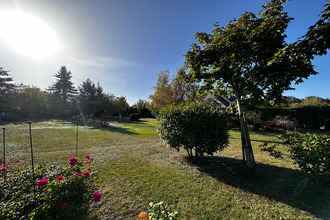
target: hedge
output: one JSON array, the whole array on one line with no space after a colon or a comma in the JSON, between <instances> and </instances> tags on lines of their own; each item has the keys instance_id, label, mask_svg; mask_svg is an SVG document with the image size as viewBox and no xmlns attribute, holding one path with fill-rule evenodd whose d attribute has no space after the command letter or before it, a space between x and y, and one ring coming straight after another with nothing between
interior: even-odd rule
<instances>
[{"instance_id":1,"label":"hedge","mask_svg":"<svg viewBox=\"0 0 330 220\"><path fill-rule=\"evenodd\" d=\"M297 122L299 128L310 129L319 129L324 125L326 130L330 130L330 106L305 106L298 108L259 108L258 110L261 114L261 121L268 121L273 119L277 116L281 116L286 117L289 119Z\"/></svg>"}]
</instances>

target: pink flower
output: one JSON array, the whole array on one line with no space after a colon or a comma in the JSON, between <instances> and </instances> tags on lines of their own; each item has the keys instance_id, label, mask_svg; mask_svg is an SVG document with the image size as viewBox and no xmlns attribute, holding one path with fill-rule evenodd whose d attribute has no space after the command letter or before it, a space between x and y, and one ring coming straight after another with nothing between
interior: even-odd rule
<instances>
[{"instance_id":1,"label":"pink flower","mask_svg":"<svg viewBox=\"0 0 330 220\"><path fill-rule=\"evenodd\" d=\"M83 172L82 175L87 178L90 177L90 173L86 171L87 172Z\"/></svg>"},{"instance_id":2,"label":"pink flower","mask_svg":"<svg viewBox=\"0 0 330 220\"><path fill-rule=\"evenodd\" d=\"M89 160L91 159L89 155L87 154L83 157Z\"/></svg>"},{"instance_id":3,"label":"pink flower","mask_svg":"<svg viewBox=\"0 0 330 220\"><path fill-rule=\"evenodd\" d=\"M89 167L86 169L89 170L89 171L93 169Z\"/></svg>"},{"instance_id":4,"label":"pink flower","mask_svg":"<svg viewBox=\"0 0 330 220\"><path fill-rule=\"evenodd\" d=\"M96 188L98 185L97 183L93 183L93 184Z\"/></svg>"},{"instance_id":5,"label":"pink flower","mask_svg":"<svg viewBox=\"0 0 330 220\"><path fill-rule=\"evenodd\" d=\"M99 192L97 192L93 194L92 197L94 202L99 202L102 196L103 195Z\"/></svg>"},{"instance_id":6,"label":"pink flower","mask_svg":"<svg viewBox=\"0 0 330 220\"><path fill-rule=\"evenodd\" d=\"M94 158L92 157L89 159L92 161L94 161Z\"/></svg>"},{"instance_id":7,"label":"pink flower","mask_svg":"<svg viewBox=\"0 0 330 220\"><path fill-rule=\"evenodd\" d=\"M63 180L64 177L61 175L59 177L58 175L56 179L59 180Z\"/></svg>"},{"instance_id":8,"label":"pink flower","mask_svg":"<svg viewBox=\"0 0 330 220\"><path fill-rule=\"evenodd\" d=\"M86 161L86 164L90 164L90 161Z\"/></svg>"},{"instance_id":9,"label":"pink flower","mask_svg":"<svg viewBox=\"0 0 330 220\"><path fill-rule=\"evenodd\" d=\"M61 209L64 210L67 208L67 203L63 203L61 206Z\"/></svg>"},{"instance_id":10,"label":"pink flower","mask_svg":"<svg viewBox=\"0 0 330 220\"><path fill-rule=\"evenodd\" d=\"M73 177L76 178L79 176L79 173L77 172L73 174Z\"/></svg>"},{"instance_id":11,"label":"pink flower","mask_svg":"<svg viewBox=\"0 0 330 220\"><path fill-rule=\"evenodd\" d=\"M7 171L9 169L6 167L1 167L0 170L3 172Z\"/></svg>"},{"instance_id":12,"label":"pink flower","mask_svg":"<svg viewBox=\"0 0 330 220\"><path fill-rule=\"evenodd\" d=\"M49 180L48 178L46 178L39 180L37 183L37 187L44 186L42 185L47 185Z\"/></svg>"},{"instance_id":13,"label":"pink flower","mask_svg":"<svg viewBox=\"0 0 330 220\"><path fill-rule=\"evenodd\" d=\"M71 166L74 166L76 164L77 160L77 158L73 157L69 158L68 161L69 161Z\"/></svg>"}]
</instances>

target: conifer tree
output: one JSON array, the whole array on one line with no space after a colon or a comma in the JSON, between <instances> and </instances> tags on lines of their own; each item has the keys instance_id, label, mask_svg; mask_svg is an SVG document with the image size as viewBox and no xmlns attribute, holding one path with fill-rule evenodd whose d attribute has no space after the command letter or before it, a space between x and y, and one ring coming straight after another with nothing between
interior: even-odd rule
<instances>
[{"instance_id":1,"label":"conifer tree","mask_svg":"<svg viewBox=\"0 0 330 220\"><path fill-rule=\"evenodd\" d=\"M54 106L54 110L59 112L60 116L64 116L67 117L71 111L73 106L72 105L74 101L74 98L77 93L77 91L74 86L73 82L71 82L72 74L65 66L62 66L58 72L58 73L54 75L54 76L56 80L53 84L53 85L49 87L49 91L51 92L52 98L52 102Z\"/></svg>"}]
</instances>

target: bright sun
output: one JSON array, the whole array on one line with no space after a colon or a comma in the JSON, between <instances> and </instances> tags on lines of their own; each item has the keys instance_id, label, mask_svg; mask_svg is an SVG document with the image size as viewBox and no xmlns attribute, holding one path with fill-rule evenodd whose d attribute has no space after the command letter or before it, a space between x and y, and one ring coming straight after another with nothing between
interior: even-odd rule
<instances>
[{"instance_id":1,"label":"bright sun","mask_svg":"<svg viewBox=\"0 0 330 220\"><path fill-rule=\"evenodd\" d=\"M42 58L47 56L51 54L56 51L59 47L59 41L54 31L44 22L38 18L33 16L32 15L17 11L13 12L6 12L0 14L0 39L4 40L8 44L14 49L19 52L30 57L35 58Z\"/></svg>"}]
</instances>

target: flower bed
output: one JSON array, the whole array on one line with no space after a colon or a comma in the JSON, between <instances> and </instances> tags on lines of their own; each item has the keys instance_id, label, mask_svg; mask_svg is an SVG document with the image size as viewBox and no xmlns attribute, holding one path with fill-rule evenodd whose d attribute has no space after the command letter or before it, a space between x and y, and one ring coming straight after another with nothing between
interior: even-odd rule
<instances>
[{"instance_id":1,"label":"flower bed","mask_svg":"<svg viewBox=\"0 0 330 220\"><path fill-rule=\"evenodd\" d=\"M3 178L0 182L0 197L1 215L0 219L87 219L92 211L93 204L100 201L102 195L98 190L98 186L95 182L97 172L93 171L92 166L93 162L88 155L79 161L77 158L71 157L65 164L56 164L48 166L41 165L34 169L35 180L33 180L32 172L30 168L19 169L15 171L3 168L0 170L0 174Z\"/></svg>"}]
</instances>

